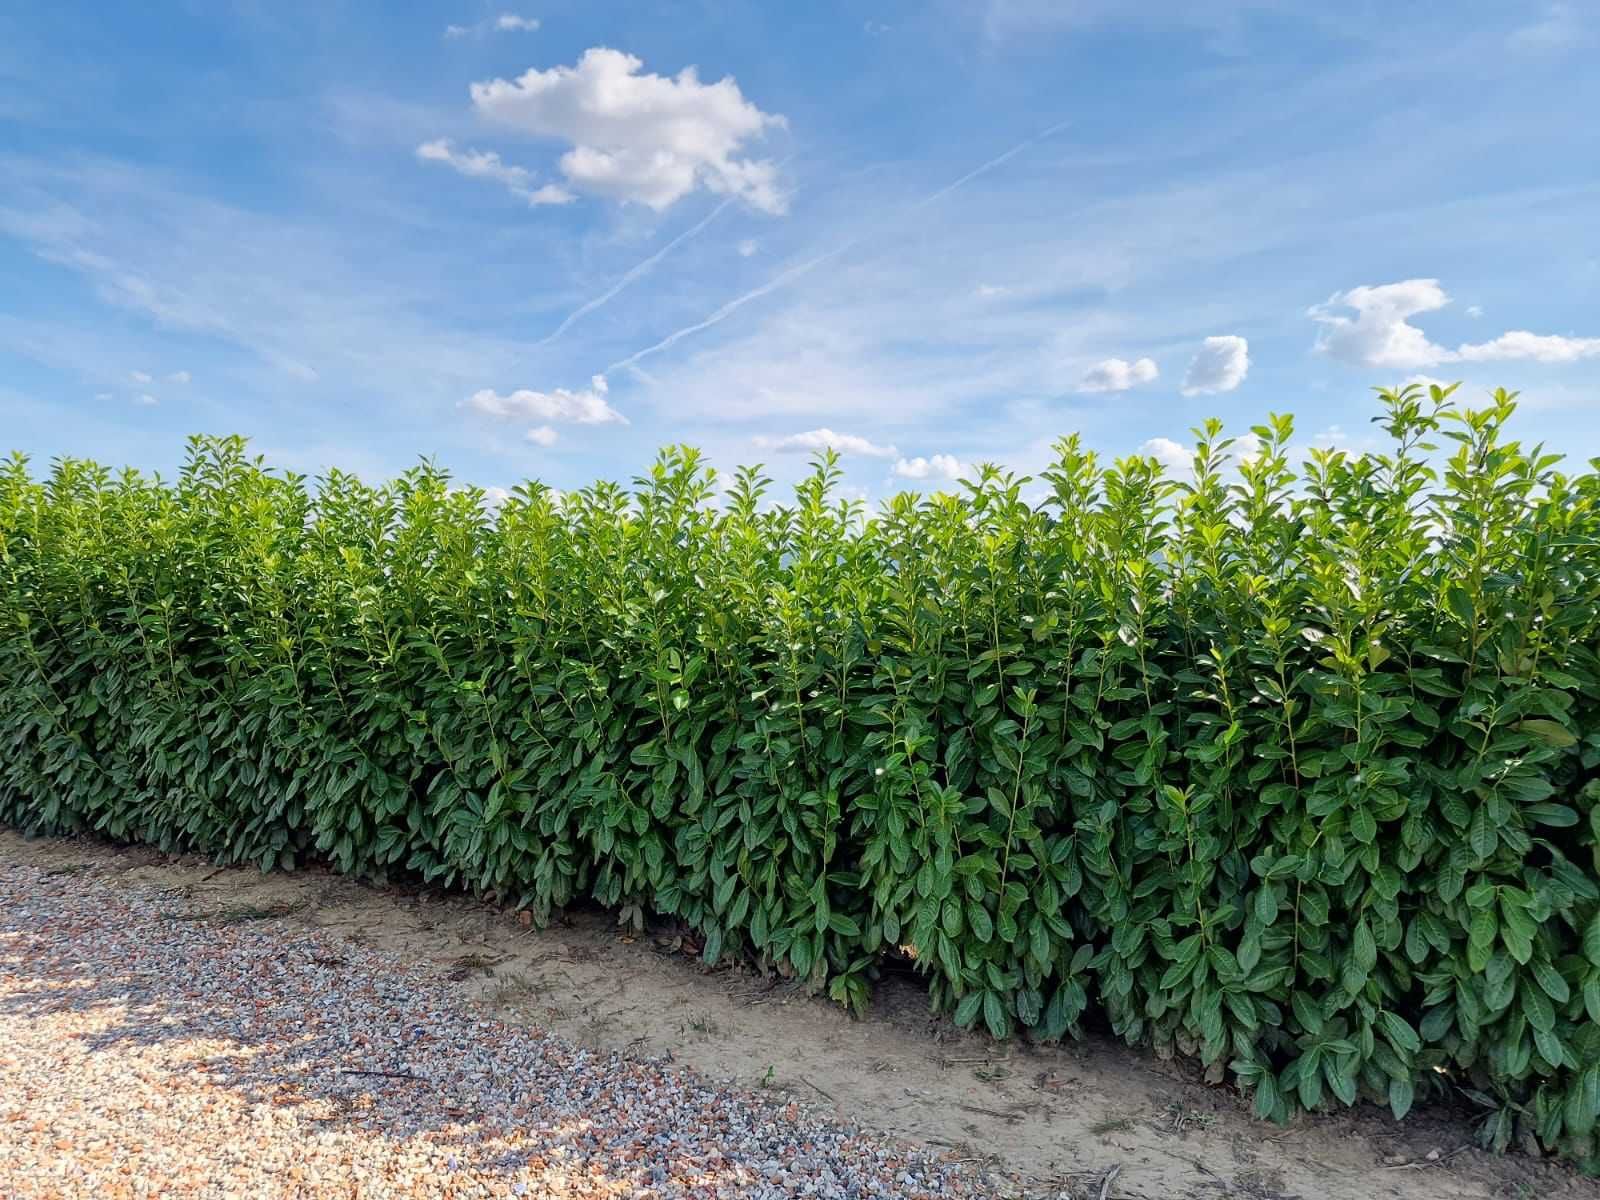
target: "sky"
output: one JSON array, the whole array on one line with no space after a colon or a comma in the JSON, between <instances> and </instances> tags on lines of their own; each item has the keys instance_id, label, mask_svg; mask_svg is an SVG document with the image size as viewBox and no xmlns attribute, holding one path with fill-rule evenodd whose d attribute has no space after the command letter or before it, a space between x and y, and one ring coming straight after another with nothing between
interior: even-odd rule
<instances>
[{"instance_id":1,"label":"sky","mask_svg":"<svg viewBox=\"0 0 1600 1200\"><path fill-rule=\"evenodd\" d=\"M1523 392L1514 430L1581 463L1600 447L1600 3L1204 0L888 0L748 2L217 0L121 5L59 1L0 8L0 450L174 471L189 433L244 433L271 463L310 475L334 465L380 481L427 457L488 490L535 478L560 488L635 476L664 444L693 443L724 471L756 461L787 485L823 445L840 452L850 494L875 502L899 490L947 487L979 462L1036 474L1067 432L1110 457L1143 452L1177 464L1208 416L1241 433L1273 411L1295 414L1298 446L1373 447L1374 387L1456 380L1473 403L1499 385Z\"/></svg>"}]
</instances>

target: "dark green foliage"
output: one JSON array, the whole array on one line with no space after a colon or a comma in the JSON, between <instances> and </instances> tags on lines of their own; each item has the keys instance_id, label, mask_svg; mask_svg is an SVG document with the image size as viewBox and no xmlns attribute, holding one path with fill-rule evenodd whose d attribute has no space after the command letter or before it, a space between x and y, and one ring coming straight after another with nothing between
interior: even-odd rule
<instances>
[{"instance_id":1,"label":"dark green foliage","mask_svg":"<svg viewBox=\"0 0 1600 1200\"><path fill-rule=\"evenodd\" d=\"M1489 1145L1536 1141L1592 1162L1600 1094L1600 474L1560 475L1554 457L1503 439L1511 397L1474 412L1416 388L1383 397L1391 451L1366 457L1319 449L1291 470L1287 418L1256 428L1250 455L1208 424L1181 482L1142 457L1105 465L1066 438L1034 504L1026 481L988 470L962 495L898 496L873 518L830 496L838 470L827 456L786 507L765 502L766 480L746 470L715 504L714 478L691 449L671 449L628 491L605 483L565 497L529 484L495 515L426 464L377 489L335 471L314 486L247 460L241 441L196 439L175 483L66 460L37 482L19 457L0 470L0 821L38 831L81 831L281 868L315 856L362 876L406 875L492 894L542 915L585 896L633 918L671 913L703 933L706 958L752 953L860 1008L882 956L905 947L926 975L934 1003L965 1025L1050 1039L1073 1033L1092 1008L1127 1040L1187 1054L1251 1092L1263 1117L1370 1097L1403 1115L1414 1101L1457 1086L1483 1104Z\"/></svg>"}]
</instances>

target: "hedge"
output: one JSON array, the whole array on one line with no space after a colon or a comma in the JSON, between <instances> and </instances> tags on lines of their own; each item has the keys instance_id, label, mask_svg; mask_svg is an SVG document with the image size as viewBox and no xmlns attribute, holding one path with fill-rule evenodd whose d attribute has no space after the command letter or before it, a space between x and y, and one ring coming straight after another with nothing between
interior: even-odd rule
<instances>
[{"instance_id":1,"label":"hedge","mask_svg":"<svg viewBox=\"0 0 1600 1200\"><path fill-rule=\"evenodd\" d=\"M175 480L63 458L40 480L16 454L0 470L0 821L34 832L79 832L283 869L317 858L358 876L421 879L549 913L591 899L633 921L672 916L701 932L706 960L750 955L859 1009L887 955L911 956L936 1008L995 1034L1057 1039L1094 1020L1130 1042L1199 1058L1211 1080L1232 1079L1268 1118L1370 1097L1404 1116L1416 1098L1461 1090L1483 1106L1486 1144L1535 1143L1594 1163L1600 1072L1600 458L1568 477L1554 455L1506 439L1513 395L1463 410L1445 388L1380 393L1385 452L1293 451L1291 419L1275 416L1236 442L1214 421L1198 429L1192 468L1173 474L1139 455L1105 464L1070 436L1037 481L985 468L957 494L897 495L873 515L839 495L832 453L780 505L757 468L722 481L689 447L669 448L630 489L606 482L567 495L529 482L497 509L428 462L379 487L336 470L315 481L264 467L239 438L195 438Z\"/></svg>"}]
</instances>

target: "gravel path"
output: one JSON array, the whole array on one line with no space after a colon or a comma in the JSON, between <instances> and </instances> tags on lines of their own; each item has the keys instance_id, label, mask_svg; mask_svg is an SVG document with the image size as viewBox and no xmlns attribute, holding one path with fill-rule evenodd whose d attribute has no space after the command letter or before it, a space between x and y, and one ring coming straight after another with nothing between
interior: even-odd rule
<instances>
[{"instance_id":1,"label":"gravel path","mask_svg":"<svg viewBox=\"0 0 1600 1200\"><path fill-rule=\"evenodd\" d=\"M783 1098L719 1085L664 1064L588 1052L553 1036L488 1018L403 961L245 913L207 915L180 895L109 888L87 876L0 865L0 1197L214 1197L572 1197L977 1197L997 1194L981 1177L952 1162L839 1125Z\"/></svg>"}]
</instances>

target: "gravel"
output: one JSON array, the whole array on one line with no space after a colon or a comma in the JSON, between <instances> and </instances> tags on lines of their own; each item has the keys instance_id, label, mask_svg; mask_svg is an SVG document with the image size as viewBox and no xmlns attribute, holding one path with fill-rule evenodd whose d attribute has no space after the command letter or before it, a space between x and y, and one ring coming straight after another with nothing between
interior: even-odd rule
<instances>
[{"instance_id":1,"label":"gravel","mask_svg":"<svg viewBox=\"0 0 1600 1200\"><path fill-rule=\"evenodd\" d=\"M0 1196L21 1198L214 1197L571 1197L975 1197L997 1195L987 1179L958 1163L836 1122L787 1097L721 1085L658 1061L592 1052L544 1032L491 1018L454 994L447 984L399 958L268 920L198 909L181 896L103 884L91 876L0 864Z\"/></svg>"}]
</instances>

